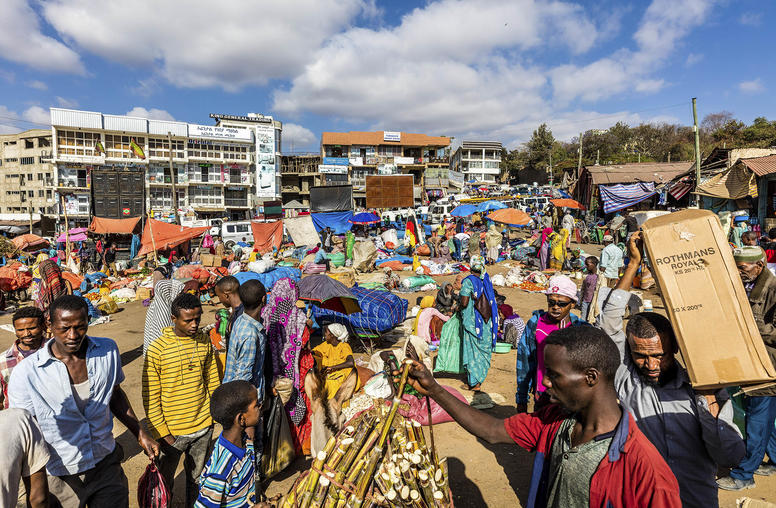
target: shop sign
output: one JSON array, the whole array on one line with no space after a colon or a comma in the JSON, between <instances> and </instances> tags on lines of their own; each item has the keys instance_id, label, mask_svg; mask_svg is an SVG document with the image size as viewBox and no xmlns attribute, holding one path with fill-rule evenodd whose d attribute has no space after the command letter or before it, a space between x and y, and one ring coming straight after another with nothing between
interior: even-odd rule
<instances>
[{"instance_id":1,"label":"shop sign","mask_svg":"<svg viewBox=\"0 0 776 508\"><path fill-rule=\"evenodd\" d=\"M349 159L346 157L323 157L323 164L328 165L349 166Z\"/></svg>"},{"instance_id":2,"label":"shop sign","mask_svg":"<svg viewBox=\"0 0 776 508\"><path fill-rule=\"evenodd\" d=\"M348 170L348 166L323 164L322 165L318 165L318 169L319 173L340 174L347 174Z\"/></svg>"},{"instance_id":3,"label":"shop sign","mask_svg":"<svg viewBox=\"0 0 776 508\"><path fill-rule=\"evenodd\" d=\"M127 216L131 215L130 214L130 208L122 208L122 215Z\"/></svg>"},{"instance_id":4,"label":"shop sign","mask_svg":"<svg viewBox=\"0 0 776 508\"><path fill-rule=\"evenodd\" d=\"M362 166L363 164L364 158L362 157L350 157L349 160L349 164L353 166Z\"/></svg>"},{"instance_id":5,"label":"shop sign","mask_svg":"<svg viewBox=\"0 0 776 508\"><path fill-rule=\"evenodd\" d=\"M391 131L384 131L384 141L395 142L400 142L401 140L401 132Z\"/></svg>"},{"instance_id":6,"label":"shop sign","mask_svg":"<svg viewBox=\"0 0 776 508\"><path fill-rule=\"evenodd\" d=\"M233 115L227 114L217 114L211 113L209 117L217 120L236 121L252 122L263 123L272 123L274 118L258 114L255 116Z\"/></svg>"},{"instance_id":7,"label":"shop sign","mask_svg":"<svg viewBox=\"0 0 776 508\"><path fill-rule=\"evenodd\" d=\"M194 124L188 124L189 133L189 137L213 138L251 141L251 130L247 129L242 129L231 127L210 126Z\"/></svg>"},{"instance_id":8,"label":"shop sign","mask_svg":"<svg viewBox=\"0 0 776 508\"><path fill-rule=\"evenodd\" d=\"M397 164L414 164L416 160L412 157L394 157L394 163Z\"/></svg>"},{"instance_id":9,"label":"shop sign","mask_svg":"<svg viewBox=\"0 0 776 508\"><path fill-rule=\"evenodd\" d=\"M459 188L463 188L464 184L464 173L450 170L448 172L448 179L450 184Z\"/></svg>"}]
</instances>

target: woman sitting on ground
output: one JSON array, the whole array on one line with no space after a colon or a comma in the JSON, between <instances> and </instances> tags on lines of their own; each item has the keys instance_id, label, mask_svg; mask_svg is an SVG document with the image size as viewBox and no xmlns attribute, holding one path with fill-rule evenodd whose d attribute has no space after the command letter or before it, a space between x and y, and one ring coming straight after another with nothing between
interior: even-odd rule
<instances>
[{"instance_id":1,"label":"woman sitting on ground","mask_svg":"<svg viewBox=\"0 0 776 508\"><path fill-rule=\"evenodd\" d=\"M351 371L356 367L352 350L348 343L349 333L344 325L337 323L331 323L324 330L324 342L313 349L313 356L319 356L326 379L325 387L329 399L333 398L342 384L347 378ZM360 381L354 391L358 390L360 386Z\"/></svg>"},{"instance_id":2,"label":"woman sitting on ground","mask_svg":"<svg viewBox=\"0 0 776 508\"><path fill-rule=\"evenodd\" d=\"M453 288L453 284L448 282L443 284L442 288L439 289L435 300L435 306L438 311L448 316L451 316L457 308L457 296Z\"/></svg>"}]
</instances>

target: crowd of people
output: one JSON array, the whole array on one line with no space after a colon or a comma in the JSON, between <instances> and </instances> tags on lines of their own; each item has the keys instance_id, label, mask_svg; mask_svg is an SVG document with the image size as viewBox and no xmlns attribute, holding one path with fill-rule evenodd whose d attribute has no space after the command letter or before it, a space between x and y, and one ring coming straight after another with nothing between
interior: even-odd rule
<instances>
[{"instance_id":1,"label":"crowd of people","mask_svg":"<svg viewBox=\"0 0 776 508\"><path fill-rule=\"evenodd\" d=\"M580 234L573 214L550 207L534 216L528 265L553 273L545 288L546 307L520 313L493 284L493 264L515 253L514 230L487 223L483 217L453 221L431 230L426 257L466 262L466 271L419 301L402 355L415 359L410 371L411 385L422 396L428 396L469 432L490 443L513 443L535 453L528 495L529 506L718 506L718 489L739 490L754 486L754 476L776 474L776 388L765 387L744 396L745 438L734 420L735 400L727 390L695 390L677 357L678 345L670 320L655 312L633 312L631 289L643 263L642 237L628 216L623 220L626 235L614 230L604 236L601 256L591 256L570 244ZM17 340L0 358L0 429L8 446L0 479L1 506L129 506L129 487L121 464L125 453L113 436L113 418L120 420L157 467L169 492L173 491L176 470L183 462L185 506L209 507L266 505L260 486L275 461L269 408L281 406L294 455L312 455L316 446L315 398L337 400L336 411L376 373L358 364L349 342L352 330L340 323L318 324L293 278L279 278L269 289L258 280L224 275L212 285L210 298L173 277L178 261L195 257L185 246L165 252L166 262L153 273L153 296L147 309L143 339L142 399L145 421L139 420L121 386L125 376L115 340L89 335L90 307L53 259L39 260L35 305L19 308L11 319ZM768 268L776 268L776 229L760 240L739 222L731 230L734 258L765 346L776 361L776 278ZM493 352L500 342L515 349L516 414L504 420L491 416L477 400L490 370ZM440 386L434 375L460 375L476 398L470 406ZM320 244L305 253L326 256L332 252L335 234L324 229ZM250 245L244 240L231 251L233 262L250 263ZM107 245L101 257L107 271L115 270L115 248ZM203 301L218 304L214 323L203 323ZM209 238L201 246L225 254L223 242ZM385 288L394 289L402 278L389 270ZM368 365L380 364L391 375L390 367L379 351ZM434 362L428 358L428 343L439 346ZM729 475L717 477L720 469L730 469Z\"/></svg>"}]
</instances>

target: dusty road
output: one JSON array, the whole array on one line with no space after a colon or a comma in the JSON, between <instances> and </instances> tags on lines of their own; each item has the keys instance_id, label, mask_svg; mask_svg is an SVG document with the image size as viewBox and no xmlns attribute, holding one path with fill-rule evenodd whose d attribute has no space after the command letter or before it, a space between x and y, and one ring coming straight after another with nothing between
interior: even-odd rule
<instances>
[{"instance_id":1,"label":"dusty road","mask_svg":"<svg viewBox=\"0 0 776 508\"><path fill-rule=\"evenodd\" d=\"M500 506L522 506L526 501L529 477L532 467L533 455L513 445L490 445L476 439L453 422L435 426L435 435L440 455L448 457L451 483L456 505L462 507ZM138 301L122 305L121 311L113 315L110 323L90 328L90 335L109 337L117 341L121 353L126 379L122 385L139 417L144 417L141 396L142 344L145 309ZM506 417L514 414L515 372L515 351L507 354L494 355L491 369L483 386L497 404L489 413L498 417ZM129 478L131 505L135 506L137 482L148 462L131 435L116 419L114 433L126 452L124 466ZM776 502L776 477L756 477L756 489L735 493L721 491L719 499L722 507L734 507L736 498L747 496ZM545 299L542 294L531 294L510 288L496 288L507 296L507 302L523 316L529 316L533 310L544 307ZM286 493L299 472L309 465L309 461L300 458L291 467L268 485L268 494ZM455 378L442 378L441 383L454 387L470 398L472 393L462 388L462 380ZM0 330L0 347L7 348L13 342L13 334ZM179 501L182 497L183 477L180 470L174 494ZM212 322L215 307L206 306L203 323ZM661 311L660 299L651 294L656 310ZM0 324L10 323L10 315L0 316ZM488 270L494 273L507 271L502 267ZM414 304L417 294L406 296Z\"/></svg>"}]
</instances>

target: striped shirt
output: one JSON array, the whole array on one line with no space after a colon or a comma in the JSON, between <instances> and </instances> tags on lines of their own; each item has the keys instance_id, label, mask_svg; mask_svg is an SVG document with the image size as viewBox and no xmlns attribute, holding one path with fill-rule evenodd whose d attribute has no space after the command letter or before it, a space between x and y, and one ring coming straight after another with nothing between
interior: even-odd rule
<instances>
[{"instance_id":1,"label":"striped shirt","mask_svg":"<svg viewBox=\"0 0 776 508\"><path fill-rule=\"evenodd\" d=\"M19 349L18 345L21 341L17 339L9 349L3 353L0 353L0 409L9 409L9 402L7 390L10 377L12 371L17 364L25 358L36 351L27 351Z\"/></svg>"},{"instance_id":2,"label":"striped shirt","mask_svg":"<svg viewBox=\"0 0 776 508\"><path fill-rule=\"evenodd\" d=\"M266 344L266 334L261 323L247 314L243 312L235 322L231 332L226 361L223 382L225 383L236 380L244 380L250 382L257 388L259 401L263 401L265 388L264 373L264 363Z\"/></svg>"},{"instance_id":3,"label":"striped shirt","mask_svg":"<svg viewBox=\"0 0 776 508\"><path fill-rule=\"evenodd\" d=\"M255 457L252 441L246 439L245 448L238 447L224 438L222 433L216 441L210 458L204 468L199 480L200 489L198 498L195 504L195 508L240 508L253 506L252 498L255 491L254 473L255 469Z\"/></svg>"},{"instance_id":4,"label":"striped shirt","mask_svg":"<svg viewBox=\"0 0 776 508\"><path fill-rule=\"evenodd\" d=\"M174 334L173 327L163 329L162 336L152 342L147 351L143 370L142 389L142 396L151 434L157 439L169 435L177 436L191 434L212 425L213 421L210 412L210 396L220 383L217 367L209 338L202 332L193 337L179 337Z\"/></svg>"}]
</instances>

